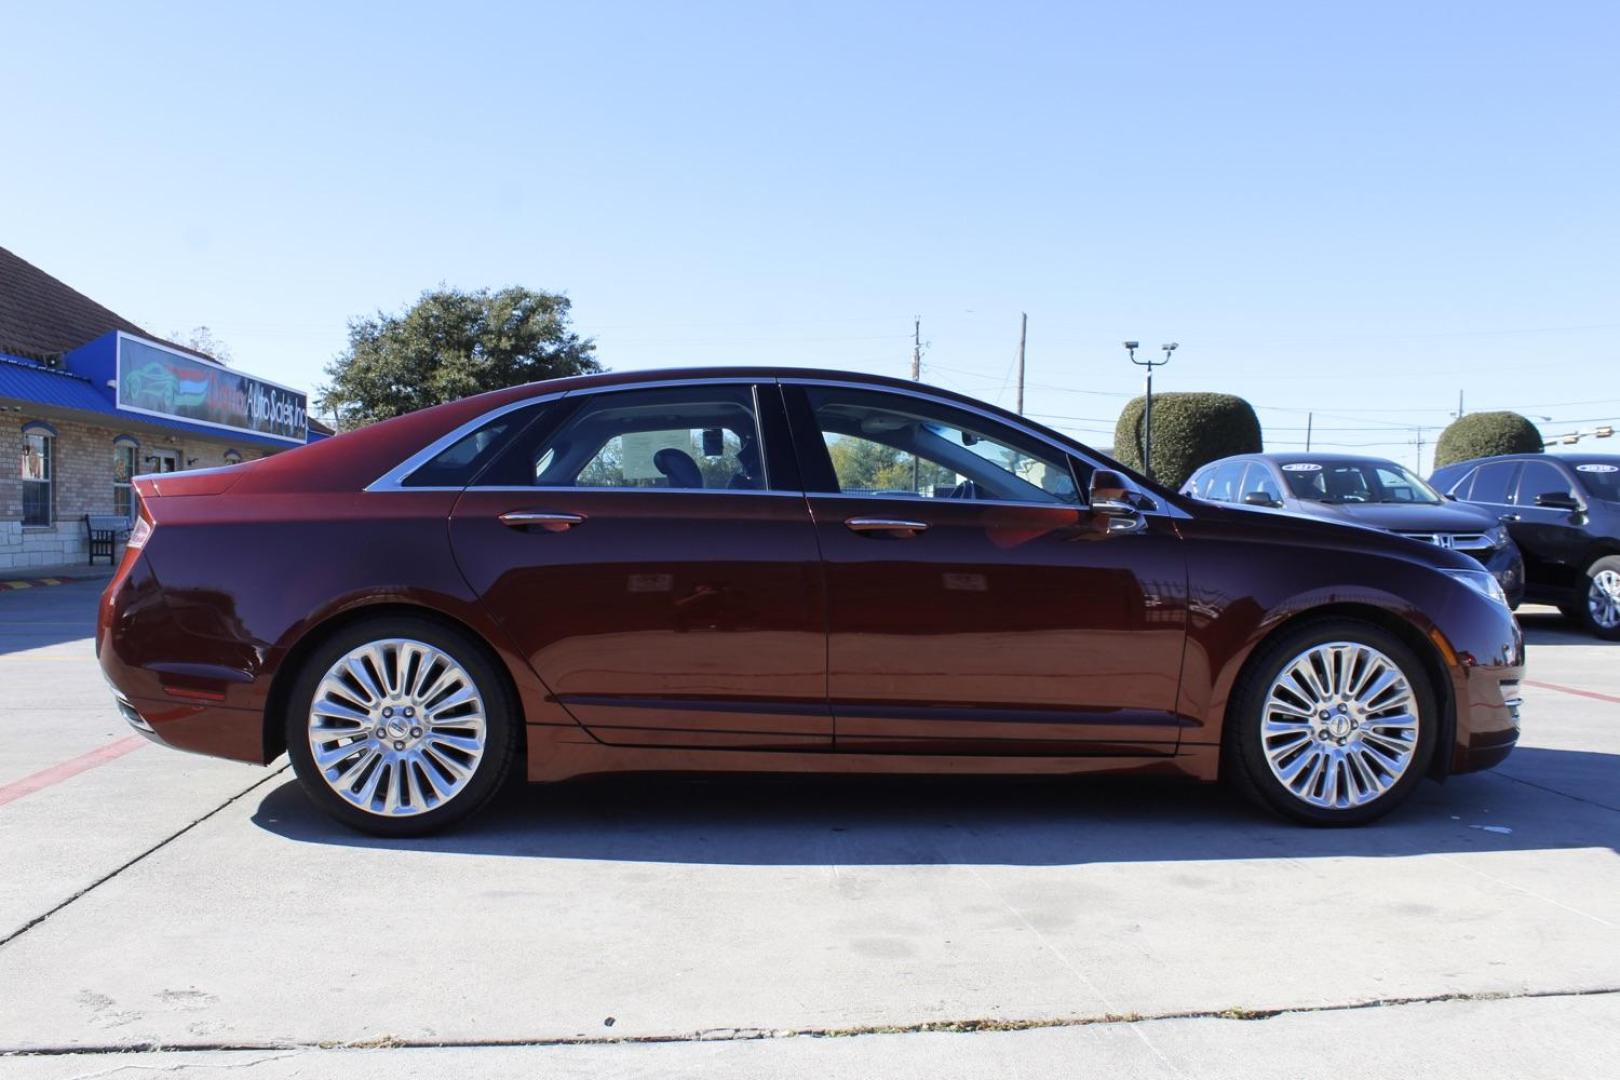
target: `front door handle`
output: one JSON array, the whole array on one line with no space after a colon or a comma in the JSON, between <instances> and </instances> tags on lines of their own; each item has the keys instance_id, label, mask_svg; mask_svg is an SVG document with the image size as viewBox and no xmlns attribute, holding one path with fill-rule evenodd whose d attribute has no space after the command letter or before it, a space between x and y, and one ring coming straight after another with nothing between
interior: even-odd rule
<instances>
[{"instance_id":1,"label":"front door handle","mask_svg":"<svg viewBox=\"0 0 1620 1080\"><path fill-rule=\"evenodd\" d=\"M532 510L514 510L499 515L499 521L506 526L519 529L538 529L548 532L564 532L582 523L585 519L583 515L573 513Z\"/></svg>"},{"instance_id":2,"label":"front door handle","mask_svg":"<svg viewBox=\"0 0 1620 1080\"><path fill-rule=\"evenodd\" d=\"M928 523L916 520L881 517L853 517L845 520L846 527L857 534L868 535L885 535L897 538L911 538L929 527Z\"/></svg>"}]
</instances>

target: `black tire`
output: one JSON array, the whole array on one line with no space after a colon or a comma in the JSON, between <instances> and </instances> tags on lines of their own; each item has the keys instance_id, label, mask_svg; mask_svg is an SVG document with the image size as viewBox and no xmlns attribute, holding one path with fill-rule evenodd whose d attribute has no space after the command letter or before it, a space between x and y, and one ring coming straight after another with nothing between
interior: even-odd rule
<instances>
[{"instance_id":1,"label":"black tire","mask_svg":"<svg viewBox=\"0 0 1620 1080\"><path fill-rule=\"evenodd\" d=\"M343 628L308 655L292 689L284 722L288 753L295 773L310 799L329 815L357 830L385 837L410 837L441 831L479 812L498 791L511 770L519 739L519 718L505 681L483 644L465 632L424 617L393 615L360 621ZM316 764L309 737L310 713L317 690L330 668L354 649L391 638L430 645L458 664L470 679L483 704L484 745L462 786L436 805L392 817L359 807L332 789ZM428 790L418 773L415 786Z\"/></svg>"},{"instance_id":2,"label":"black tire","mask_svg":"<svg viewBox=\"0 0 1620 1080\"><path fill-rule=\"evenodd\" d=\"M1399 637L1377 625L1347 618L1325 618L1302 623L1277 633L1257 648L1235 688L1228 707L1223 736L1222 772L1225 778L1248 798L1269 811L1310 825L1331 827L1360 825L1378 819L1402 803L1426 773L1437 742L1439 715L1434 690L1423 663ZM1334 642L1348 642L1376 649L1397 667L1411 688L1418 724L1415 746L1403 771L1385 791L1358 805L1338 807L1317 806L1294 792L1275 775L1266 758L1261 732L1269 689L1293 661L1316 646ZM1339 774L1345 784L1351 779Z\"/></svg>"},{"instance_id":3,"label":"black tire","mask_svg":"<svg viewBox=\"0 0 1620 1080\"><path fill-rule=\"evenodd\" d=\"M1620 618L1608 627L1602 624L1592 610L1591 596L1598 587L1597 580L1600 574L1611 574L1620 575L1620 556L1609 555L1599 558L1586 568L1579 585L1581 593L1578 598L1560 609L1588 633L1603 640L1620 640Z\"/></svg>"}]
</instances>

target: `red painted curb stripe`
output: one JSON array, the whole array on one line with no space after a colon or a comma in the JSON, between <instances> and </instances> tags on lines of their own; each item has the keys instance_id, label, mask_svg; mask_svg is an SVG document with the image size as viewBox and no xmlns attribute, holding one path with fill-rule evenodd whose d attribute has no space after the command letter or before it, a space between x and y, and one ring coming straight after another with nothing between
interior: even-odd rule
<instances>
[{"instance_id":1,"label":"red painted curb stripe","mask_svg":"<svg viewBox=\"0 0 1620 1080\"><path fill-rule=\"evenodd\" d=\"M1523 680L1522 684L1540 689L1546 689L1612 703L1620 704L1620 696L1611 695L1599 692L1563 686L1558 684L1529 680Z\"/></svg>"},{"instance_id":2,"label":"red painted curb stripe","mask_svg":"<svg viewBox=\"0 0 1620 1080\"><path fill-rule=\"evenodd\" d=\"M147 741L143 736L133 735L55 765L7 785L0 786L0 806L61 782L74 776L125 755L145 745Z\"/></svg>"}]
</instances>

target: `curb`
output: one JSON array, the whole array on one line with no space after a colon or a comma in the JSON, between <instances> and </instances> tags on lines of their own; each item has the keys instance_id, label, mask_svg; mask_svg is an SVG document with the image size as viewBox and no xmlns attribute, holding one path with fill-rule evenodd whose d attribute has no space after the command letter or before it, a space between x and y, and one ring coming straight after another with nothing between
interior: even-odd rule
<instances>
[{"instance_id":1,"label":"curb","mask_svg":"<svg viewBox=\"0 0 1620 1080\"><path fill-rule=\"evenodd\" d=\"M89 577L66 577L54 576L28 579L0 580L0 592L20 590L32 588L65 584L96 579Z\"/></svg>"}]
</instances>

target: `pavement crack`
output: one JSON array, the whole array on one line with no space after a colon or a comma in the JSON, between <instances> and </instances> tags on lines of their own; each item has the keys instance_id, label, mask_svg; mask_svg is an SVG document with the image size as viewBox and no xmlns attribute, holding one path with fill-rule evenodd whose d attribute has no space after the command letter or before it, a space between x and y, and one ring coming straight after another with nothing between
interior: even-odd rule
<instances>
[{"instance_id":1,"label":"pavement crack","mask_svg":"<svg viewBox=\"0 0 1620 1080\"><path fill-rule=\"evenodd\" d=\"M112 870L84 887L0 939L1 950L31 930L93 891L110 881L265 784L275 779L291 766L283 765L205 813L189 822Z\"/></svg>"},{"instance_id":2,"label":"pavement crack","mask_svg":"<svg viewBox=\"0 0 1620 1080\"><path fill-rule=\"evenodd\" d=\"M470 1039L414 1039L385 1035L347 1042L144 1042L120 1044L0 1047L0 1057L59 1057L159 1053L265 1053L319 1050L334 1051L393 1051L677 1044L805 1038L854 1038L878 1035L1003 1032L1116 1025L1140 1025L1187 1020L1219 1020L1248 1023L1288 1016L1459 1002L1488 1002L1620 995L1620 985L1591 988L1493 992L1458 992L1366 999L1318 1005L1268 1008L1232 1007L1147 1013L1107 1013L1067 1017L1013 1019L989 1017L836 1027L777 1028L723 1027L676 1033L616 1036L571 1036Z\"/></svg>"}]
</instances>

